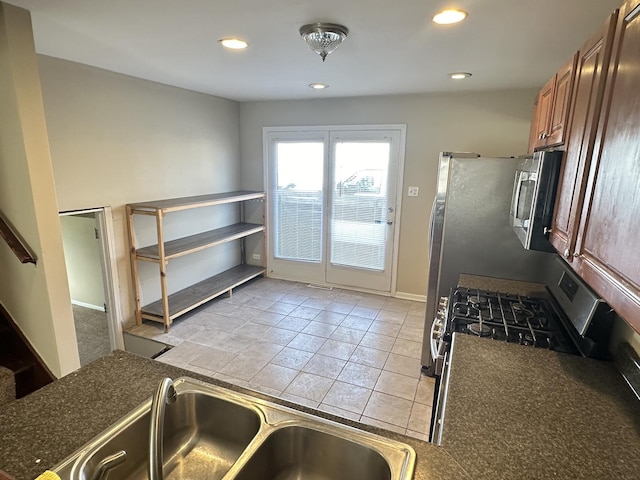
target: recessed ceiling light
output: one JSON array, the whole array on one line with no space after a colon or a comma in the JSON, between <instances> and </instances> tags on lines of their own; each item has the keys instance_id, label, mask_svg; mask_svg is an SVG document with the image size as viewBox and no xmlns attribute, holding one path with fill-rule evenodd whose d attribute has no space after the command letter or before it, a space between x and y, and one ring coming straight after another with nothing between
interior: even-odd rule
<instances>
[{"instance_id":1,"label":"recessed ceiling light","mask_svg":"<svg viewBox=\"0 0 640 480\"><path fill-rule=\"evenodd\" d=\"M433 21L438 24L450 24L457 23L462 21L466 18L468 14L466 11L457 9L448 9L440 12L433 17Z\"/></svg>"},{"instance_id":2,"label":"recessed ceiling light","mask_svg":"<svg viewBox=\"0 0 640 480\"><path fill-rule=\"evenodd\" d=\"M449 74L450 78L457 80L458 80L470 77L472 76L472 74L467 72L457 72Z\"/></svg>"},{"instance_id":3,"label":"recessed ceiling light","mask_svg":"<svg viewBox=\"0 0 640 480\"><path fill-rule=\"evenodd\" d=\"M224 38L219 40L219 41L225 48L238 50L248 48L248 43L242 39L234 38Z\"/></svg>"},{"instance_id":4,"label":"recessed ceiling light","mask_svg":"<svg viewBox=\"0 0 640 480\"><path fill-rule=\"evenodd\" d=\"M329 88L329 86L328 84L318 83L311 83L313 84L309 84L309 87L313 89L320 90L324 89Z\"/></svg>"}]
</instances>

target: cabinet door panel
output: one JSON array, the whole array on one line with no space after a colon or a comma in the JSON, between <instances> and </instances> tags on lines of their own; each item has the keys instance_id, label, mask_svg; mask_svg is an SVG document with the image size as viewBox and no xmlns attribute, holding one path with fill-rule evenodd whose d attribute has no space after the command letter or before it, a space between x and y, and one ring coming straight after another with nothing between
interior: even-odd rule
<instances>
[{"instance_id":1,"label":"cabinet door panel","mask_svg":"<svg viewBox=\"0 0 640 480\"><path fill-rule=\"evenodd\" d=\"M560 176L554 218L550 240L552 244L568 261L572 261L581 205L583 201L589 162L592 155L595 135L604 89L605 72L608 65L614 28L617 17L614 13L581 47L578 56L573 92L572 109L568 132L568 138Z\"/></svg>"},{"instance_id":2,"label":"cabinet door panel","mask_svg":"<svg viewBox=\"0 0 640 480\"><path fill-rule=\"evenodd\" d=\"M568 112L571 98L576 62L576 54L562 68L556 75L555 95L549 123L548 134L546 141L547 146L559 145L564 143L566 126L568 118Z\"/></svg>"},{"instance_id":3,"label":"cabinet door panel","mask_svg":"<svg viewBox=\"0 0 640 480\"><path fill-rule=\"evenodd\" d=\"M552 111L556 80L556 75L553 76L541 90L539 94L537 108L537 118L536 139L535 148L545 147L548 134L548 129Z\"/></svg>"},{"instance_id":4,"label":"cabinet door panel","mask_svg":"<svg viewBox=\"0 0 640 480\"><path fill-rule=\"evenodd\" d=\"M536 146L537 141L537 137L538 131L537 133L538 110L538 96L536 95L533 106L532 113L532 119L530 127L529 139L528 148L528 153L533 153Z\"/></svg>"},{"instance_id":5,"label":"cabinet door panel","mask_svg":"<svg viewBox=\"0 0 640 480\"><path fill-rule=\"evenodd\" d=\"M632 0L623 5L618 23L605 95L605 102L598 130L595 147L596 162L592 162L587 185L587 196L582 215L577 244L580 261L579 271L636 330L640 331L640 145L638 141L638 128L640 124L640 41L640 1Z\"/></svg>"}]
</instances>

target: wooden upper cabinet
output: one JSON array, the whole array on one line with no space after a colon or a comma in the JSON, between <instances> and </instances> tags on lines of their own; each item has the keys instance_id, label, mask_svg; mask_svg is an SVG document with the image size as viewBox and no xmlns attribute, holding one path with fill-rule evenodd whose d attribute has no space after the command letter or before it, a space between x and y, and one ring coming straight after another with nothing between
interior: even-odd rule
<instances>
[{"instance_id":1,"label":"wooden upper cabinet","mask_svg":"<svg viewBox=\"0 0 640 480\"><path fill-rule=\"evenodd\" d=\"M594 154L588 174L585 196L576 243L577 271L636 331L640 333L640 144L638 137L640 120L640 0L628 0L621 8L618 18L610 65L607 75L604 99L595 141Z\"/></svg>"},{"instance_id":2,"label":"wooden upper cabinet","mask_svg":"<svg viewBox=\"0 0 640 480\"><path fill-rule=\"evenodd\" d=\"M553 223L549 239L558 252L569 262L573 263L578 224L586 186L587 174L592 156L596 132L604 91L606 75L617 17L615 13L579 48L570 110L570 119L565 152L558 185Z\"/></svg>"},{"instance_id":3,"label":"wooden upper cabinet","mask_svg":"<svg viewBox=\"0 0 640 480\"><path fill-rule=\"evenodd\" d=\"M534 145L534 149L537 149L546 145L546 139L548 135L549 125L553 108L556 81L557 75L554 75L544 86L539 93L537 102L536 115L534 122L536 126L536 136Z\"/></svg>"},{"instance_id":4,"label":"wooden upper cabinet","mask_svg":"<svg viewBox=\"0 0 640 480\"><path fill-rule=\"evenodd\" d=\"M576 65L577 53L562 68L556 75L554 99L551 112L546 140L546 146L553 146L563 144L565 139L565 127L568 123L569 109L570 104Z\"/></svg>"},{"instance_id":5,"label":"wooden upper cabinet","mask_svg":"<svg viewBox=\"0 0 640 480\"><path fill-rule=\"evenodd\" d=\"M535 124L535 135L533 139L530 135L530 151L542 148L560 145L564 143L565 135L565 128L567 124L575 71L576 55L574 55L547 83L539 92L532 122L532 132Z\"/></svg>"}]
</instances>

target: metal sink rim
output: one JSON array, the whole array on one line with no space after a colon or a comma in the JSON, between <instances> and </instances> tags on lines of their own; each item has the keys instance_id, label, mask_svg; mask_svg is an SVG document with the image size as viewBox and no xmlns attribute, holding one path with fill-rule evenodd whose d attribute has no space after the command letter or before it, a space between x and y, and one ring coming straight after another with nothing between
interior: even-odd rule
<instances>
[{"instance_id":1,"label":"metal sink rim","mask_svg":"<svg viewBox=\"0 0 640 480\"><path fill-rule=\"evenodd\" d=\"M260 426L256 434L249 442L240 456L223 477L222 480L232 480L268 438L278 430L292 426L298 426L314 430L352 442L356 443L373 450L382 456L389 466L392 480L411 480L415 468L416 458L415 451L410 445L331 420L220 386L211 384L189 377L180 377L173 382L179 396L187 393L206 394L248 408L256 413L260 420ZM76 480L80 478L80 469L102 445L114 436L122 432L135 421L149 412L151 405L151 398L149 398L73 453L52 469L63 479Z\"/></svg>"}]
</instances>

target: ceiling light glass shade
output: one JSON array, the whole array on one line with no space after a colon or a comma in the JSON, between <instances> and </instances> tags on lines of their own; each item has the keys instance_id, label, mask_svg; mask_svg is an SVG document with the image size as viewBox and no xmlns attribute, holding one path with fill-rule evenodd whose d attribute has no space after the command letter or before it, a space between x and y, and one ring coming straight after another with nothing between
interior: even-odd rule
<instances>
[{"instance_id":1,"label":"ceiling light glass shade","mask_svg":"<svg viewBox=\"0 0 640 480\"><path fill-rule=\"evenodd\" d=\"M460 22L465 19L468 15L466 11L457 9L448 9L440 12L433 17L433 22L440 24L451 24Z\"/></svg>"},{"instance_id":2,"label":"ceiling light glass shade","mask_svg":"<svg viewBox=\"0 0 640 480\"><path fill-rule=\"evenodd\" d=\"M449 74L450 78L458 80L461 79L467 78L472 76L472 74L467 72L457 72Z\"/></svg>"},{"instance_id":3,"label":"ceiling light glass shade","mask_svg":"<svg viewBox=\"0 0 640 480\"><path fill-rule=\"evenodd\" d=\"M336 50L338 47L347 36L349 31L346 27L340 25L329 23L315 23L306 25L300 28L300 34L305 40L311 50L320 55L324 63L327 56Z\"/></svg>"},{"instance_id":4,"label":"ceiling light glass shade","mask_svg":"<svg viewBox=\"0 0 640 480\"><path fill-rule=\"evenodd\" d=\"M236 38L224 38L219 40L220 43L225 47L231 49L243 49L248 47L248 43L246 41Z\"/></svg>"},{"instance_id":5,"label":"ceiling light glass shade","mask_svg":"<svg viewBox=\"0 0 640 480\"><path fill-rule=\"evenodd\" d=\"M313 89L319 90L329 88L329 85L321 83L311 83L313 84L309 84L309 87Z\"/></svg>"}]
</instances>

